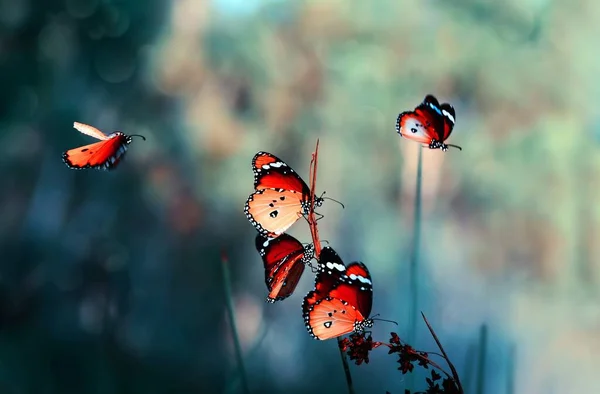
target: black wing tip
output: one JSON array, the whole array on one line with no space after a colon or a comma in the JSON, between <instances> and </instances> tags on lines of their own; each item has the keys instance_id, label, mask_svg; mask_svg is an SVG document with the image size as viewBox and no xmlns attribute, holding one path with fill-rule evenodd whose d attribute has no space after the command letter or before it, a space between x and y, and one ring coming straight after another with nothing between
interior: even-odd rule
<instances>
[{"instance_id":1,"label":"black wing tip","mask_svg":"<svg viewBox=\"0 0 600 394\"><path fill-rule=\"evenodd\" d=\"M406 111L399 113L396 120L396 129L397 133L401 134L400 130L401 128L401 122L403 117L406 116L413 114L414 114L414 111Z\"/></svg>"},{"instance_id":2,"label":"black wing tip","mask_svg":"<svg viewBox=\"0 0 600 394\"><path fill-rule=\"evenodd\" d=\"M330 246L326 246L322 248L319 258L319 260L321 260L324 252L326 253L324 254L329 254L332 259L342 261L341 258L337 252Z\"/></svg>"},{"instance_id":3,"label":"black wing tip","mask_svg":"<svg viewBox=\"0 0 600 394\"><path fill-rule=\"evenodd\" d=\"M82 169L89 168L89 164L88 166L80 166L76 165L70 161L68 152L63 152L62 155L62 159L63 161L69 169L81 170Z\"/></svg>"},{"instance_id":4,"label":"black wing tip","mask_svg":"<svg viewBox=\"0 0 600 394\"><path fill-rule=\"evenodd\" d=\"M423 102L425 103L429 103L436 104L439 108L439 100L432 94L427 94L424 99Z\"/></svg>"}]
</instances>

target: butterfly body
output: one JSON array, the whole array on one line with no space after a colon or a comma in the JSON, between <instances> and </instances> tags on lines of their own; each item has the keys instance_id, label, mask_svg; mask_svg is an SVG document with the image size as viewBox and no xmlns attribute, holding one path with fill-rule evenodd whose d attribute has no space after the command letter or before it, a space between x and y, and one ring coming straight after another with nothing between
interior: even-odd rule
<instances>
[{"instance_id":1,"label":"butterfly body","mask_svg":"<svg viewBox=\"0 0 600 394\"><path fill-rule=\"evenodd\" d=\"M414 111L406 111L399 114L396 123L396 130L401 136L425 145L431 149L440 149L446 152L450 146L463 150L458 146L444 143L452 132L455 122L456 115L453 107L447 103L440 104L438 100L432 95L427 95L422 103L416 107Z\"/></svg>"},{"instance_id":2,"label":"butterfly body","mask_svg":"<svg viewBox=\"0 0 600 394\"><path fill-rule=\"evenodd\" d=\"M302 216L309 214L311 210L322 205L323 199L312 195L309 187L295 171L279 158L267 152L257 152L252 161L255 192L248 197L243 210L251 224L263 235L273 238L281 235Z\"/></svg>"},{"instance_id":3,"label":"butterfly body","mask_svg":"<svg viewBox=\"0 0 600 394\"><path fill-rule=\"evenodd\" d=\"M115 132L107 136L99 130L91 126L82 123L74 122L74 128L84 134L91 136L100 140L99 142L72 149L64 152L62 156L63 160L68 167L72 169L77 169L92 168L106 170L114 169L122 160L132 140L132 136L119 132Z\"/></svg>"},{"instance_id":4,"label":"butterfly body","mask_svg":"<svg viewBox=\"0 0 600 394\"><path fill-rule=\"evenodd\" d=\"M265 271L265 283L269 292L266 301L271 303L282 300L290 296L296 288L305 267L314 256L314 246L311 244L304 246L295 238L287 234L283 234L276 238L269 238L259 234L255 240L255 244L256 248L263 260Z\"/></svg>"},{"instance_id":5,"label":"butterfly body","mask_svg":"<svg viewBox=\"0 0 600 394\"><path fill-rule=\"evenodd\" d=\"M353 262L346 267L337 253L331 247L324 247L319 258L318 270L315 280L315 288L304 297L302 309L306 327L312 337L319 340L324 340L337 337L352 332L360 333L373 326L373 320L369 318L372 305L372 284L369 272L365 265L359 262Z\"/></svg>"}]
</instances>

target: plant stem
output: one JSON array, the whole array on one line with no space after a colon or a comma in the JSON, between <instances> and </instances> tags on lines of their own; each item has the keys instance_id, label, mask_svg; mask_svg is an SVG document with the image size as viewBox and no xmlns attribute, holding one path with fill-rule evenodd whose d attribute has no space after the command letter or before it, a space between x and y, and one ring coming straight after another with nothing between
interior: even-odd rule
<instances>
[{"instance_id":1,"label":"plant stem","mask_svg":"<svg viewBox=\"0 0 600 394\"><path fill-rule=\"evenodd\" d=\"M422 197L422 147L419 146L415 198L413 224L413 238L410 263L410 294L411 304L409 320L410 322L408 339L408 343L414 344L416 340L416 327L419 296L418 287L418 268L420 249L421 217L422 205L421 201Z\"/></svg>"},{"instance_id":2,"label":"plant stem","mask_svg":"<svg viewBox=\"0 0 600 394\"><path fill-rule=\"evenodd\" d=\"M341 357L344 369L349 394L355 394L355 391L353 386L352 379L350 371L348 362L345 354L342 350L341 346L341 338L339 337L337 338L338 344L338 348L340 352Z\"/></svg>"},{"instance_id":3,"label":"plant stem","mask_svg":"<svg viewBox=\"0 0 600 394\"><path fill-rule=\"evenodd\" d=\"M452 362L451 362L440 341L432 327L423 313L421 312L422 317L426 324L430 332L442 354L447 363L451 370L453 378L459 390L459 393L464 393L464 391L457 371L455 367Z\"/></svg>"},{"instance_id":4,"label":"plant stem","mask_svg":"<svg viewBox=\"0 0 600 394\"><path fill-rule=\"evenodd\" d=\"M310 191L311 189L310 205L311 209L308 215L308 221L315 250L315 256L318 260L321 250L321 245L318 231L317 222L313 207L315 198L316 182L316 178L318 161L319 139L317 139L314 154L313 152L310 167ZM355 394L350 371L346 356L341 347L341 337L337 338L338 345L344 369L346 381L347 383L349 394Z\"/></svg>"},{"instance_id":5,"label":"plant stem","mask_svg":"<svg viewBox=\"0 0 600 394\"><path fill-rule=\"evenodd\" d=\"M232 333L236 359L239 372L244 393L249 394L250 392L242 355L241 345L238 336L232 295L230 273L229 269L228 258L224 251L222 254L222 268L227 310L230 324L230 328Z\"/></svg>"},{"instance_id":6,"label":"plant stem","mask_svg":"<svg viewBox=\"0 0 600 394\"><path fill-rule=\"evenodd\" d=\"M409 278L410 300L411 304L410 308L409 317L408 343L413 345L416 341L417 331L416 327L417 319L417 314L419 302L418 282L419 278L418 271L418 267L420 248L421 218L421 213L422 209L421 205L422 187L422 147L418 146L418 153L417 174L415 195L413 225L413 231L412 248L410 258L410 269ZM412 373L407 380L407 386L412 389L414 379Z\"/></svg>"},{"instance_id":7,"label":"plant stem","mask_svg":"<svg viewBox=\"0 0 600 394\"><path fill-rule=\"evenodd\" d=\"M507 390L507 394L514 394L515 392L515 384L514 380L515 370L515 346L514 344L510 346L510 351L508 359Z\"/></svg>"},{"instance_id":8,"label":"plant stem","mask_svg":"<svg viewBox=\"0 0 600 394\"><path fill-rule=\"evenodd\" d=\"M314 206L316 187L316 179L318 159L319 139L317 139L316 143L316 147L311 159L309 175L310 177L310 211L308 215L308 222L315 251L314 255L317 260L320 255L321 249L321 245L318 230L316 216L314 212Z\"/></svg>"},{"instance_id":9,"label":"plant stem","mask_svg":"<svg viewBox=\"0 0 600 394\"><path fill-rule=\"evenodd\" d=\"M485 382L485 365L487 342L487 324L482 324L480 331L479 351L478 364L477 375L476 394L484 394Z\"/></svg>"}]
</instances>

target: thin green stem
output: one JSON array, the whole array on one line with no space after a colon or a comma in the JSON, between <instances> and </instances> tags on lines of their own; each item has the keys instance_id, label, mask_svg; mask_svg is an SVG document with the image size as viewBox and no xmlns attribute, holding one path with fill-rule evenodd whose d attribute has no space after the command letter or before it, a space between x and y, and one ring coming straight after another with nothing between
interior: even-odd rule
<instances>
[{"instance_id":1,"label":"thin green stem","mask_svg":"<svg viewBox=\"0 0 600 394\"><path fill-rule=\"evenodd\" d=\"M237 365L243 388L245 394L249 394L250 392L245 368L243 360L241 346L237 330L232 294L230 274L227 255L223 252L222 257L222 265L223 278L225 293L228 316L233 339L234 346Z\"/></svg>"},{"instance_id":2,"label":"thin green stem","mask_svg":"<svg viewBox=\"0 0 600 394\"><path fill-rule=\"evenodd\" d=\"M353 386L352 379L350 371L348 362L345 354L342 350L341 346L341 338L339 337L337 338L338 344L338 348L340 352L341 357L344 369L349 394L355 394L355 391Z\"/></svg>"},{"instance_id":3,"label":"thin green stem","mask_svg":"<svg viewBox=\"0 0 600 394\"><path fill-rule=\"evenodd\" d=\"M513 343L510 348L510 351L508 359L507 390L507 394L514 394L515 392L515 346Z\"/></svg>"},{"instance_id":4,"label":"thin green stem","mask_svg":"<svg viewBox=\"0 0 600 394\"><path fill-rule=\"evenodd\" d=\"M419 309L419 287L418 289L419 279L418 270L420 250L421 224L422 200L422 152L423 148L419 146L418 154L417 173L415 196L413 224L413 232L412 247L410 257L410 263L409 284L411 305L409 315L408 343L412 345L416 342L417 330L417 317ZM408 379L408 387L412 388L413 382L412 373Z\"/></svg>"},{"instance_id":5,"label":"thin green stem","mask_svg":"<svg viewBox=\"0 0 600 394\"><path fill-rule=\"evenodd\" d=\"M477 375L476 394L484 394L485 390L485 367L487 348L487 325L483 324L480 329L479 346L479 351L478 364Z\"/></svg>"},{"instance_id":6,"label":"thin green stem","mask_svg":"<svg viewBox=\"0 0 600 394\"><path fill-rule=\"evenodd\" d=\"M419 146L416 185L414 209L412 250L410 256L410 290L411 304L409 320L410 321L409 334L409 343L414 344L416 337L416 330L418 310L419 293L418 289L419 279L418 271L420 250L422 199L422 148Z\"/></svg>"},{"instance_id":7,"label":"thin green stem","mask_svg":"<svg viewBox=\"0 0 600 394\"><path fill-rule=\"evenodd\" d=\"M428 328L438 347L442 353L443 358L444 358L451 370L453 379L457 387L460 394L463 394L464 392L458 373L455 367L452 362L451 362L440 341L432 327L425 316L423 312L421 312L422 317Z\"/></svg>"}]
</instances>

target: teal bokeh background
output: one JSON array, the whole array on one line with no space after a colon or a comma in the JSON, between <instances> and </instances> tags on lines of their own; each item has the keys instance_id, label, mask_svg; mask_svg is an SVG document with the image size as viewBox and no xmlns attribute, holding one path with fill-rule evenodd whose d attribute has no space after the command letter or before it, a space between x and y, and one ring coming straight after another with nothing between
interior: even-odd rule
<instances>
[{"instance_id":1,"label":"teal bokeh background","mask_svg":"<svg viewBox=\"0 0 600 394\"><path fill-rule=\"evenodd\" d=\"M456 128L449 142L462 146L464 151L423 152L423 210L420 270L420 304L471 390L475 390L478 334L482 323L488 326L484 393L504 393L513 368L515 393L600 392L594 371L600 349L599 257L598 158L598 58L595 43L600 6L590 0L573 5L549 0L507 1L500 4L478 0L416 1L176 1L2 0L0 6L0 391L4 393L231 393L239 391L218 256L223 248L229 253L240 336L252 392L344 392L345 382L335 341L316 342L306 334L299 305L314 281L308 270L293 296L275 305L266 304L262 265L254 247L255 232L243 214L243 203L252 189L251 157L260 149L277 154L308 180L308 165L317 138L321 139L318 189L345 203L345 210L328 200L323 207L319 230L346 262L361 260L369 266L375 287L373 312L400 322L399 328L379 321L372 332L376 340L387 340L391 330L406 333L409 307L408 272L418 147L394 133L396 114L415 107L429 92L456 107ZM92 142L71 127L74 120L105 130L146 135L147 141L134 140L123 164L113 173L68 170L59 157L64 150ZM391 356L377 348L368 365L351 366L357 392L403 392L405 380ZM424 325L420 325L416 348L435 349ZM305 242L310 239L307 225L300 220L289 232Z\"/></svg>"}]
</instances>

